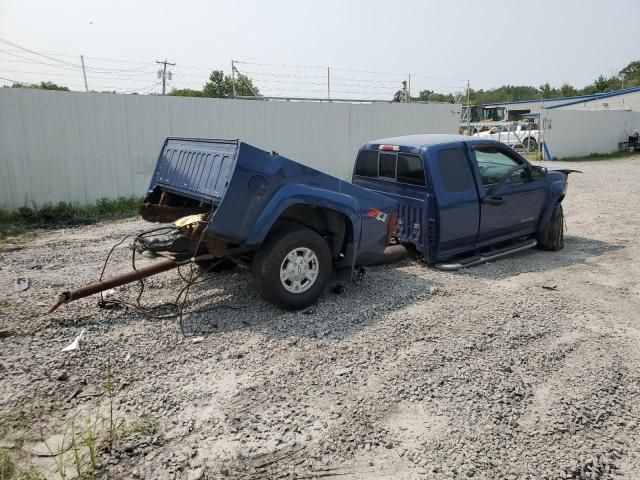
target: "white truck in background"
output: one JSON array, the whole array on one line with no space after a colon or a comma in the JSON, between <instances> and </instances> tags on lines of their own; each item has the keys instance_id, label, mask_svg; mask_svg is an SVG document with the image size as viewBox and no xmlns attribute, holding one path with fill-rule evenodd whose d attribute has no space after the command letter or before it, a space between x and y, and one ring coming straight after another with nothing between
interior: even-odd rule
<instances>
[{"instance_id":1,"label":"white truck in background","mask_svg":"<svg viewBox=\"0 0 640 480\"><path fill-rule=\"evenodd\" d=\"M528 123L506 124L496 125L486 131L474 133L474 137L499 141L508 145L514 148L522 148L528 152L537 150L540 140L540 132L534 124Z\"/></svg>"}]
</instances>

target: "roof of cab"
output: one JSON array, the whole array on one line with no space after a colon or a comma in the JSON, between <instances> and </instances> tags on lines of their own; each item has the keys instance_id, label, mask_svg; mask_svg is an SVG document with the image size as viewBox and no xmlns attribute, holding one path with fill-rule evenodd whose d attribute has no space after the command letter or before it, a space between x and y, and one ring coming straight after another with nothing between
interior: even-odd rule
<instances>
[{"instance_id":1,"label":"roof of cab","mask_svg":"<svg viewBox=\"0 0 640 480\"><path fill-rule=\"evenodd\" d=\"M467 142L477 140L477 138L470 136L447 134L420 134L416 135L411 135L392 137L370 141L365 146L376 145L395 145L407 147L419 148L426 146L450 143L455 142Z\"/></svg>"}]
</instances>

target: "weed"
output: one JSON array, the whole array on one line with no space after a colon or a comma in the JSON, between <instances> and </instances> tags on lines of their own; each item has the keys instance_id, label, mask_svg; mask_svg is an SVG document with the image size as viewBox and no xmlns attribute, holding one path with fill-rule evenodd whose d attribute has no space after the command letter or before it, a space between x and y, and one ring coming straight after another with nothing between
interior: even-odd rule
<instances>
[{"instance_id":1,"label":"weed","mask_svg":"<svg viewBox=\"0 0 640 480\"><path fill-rule=\"evenodd\" d=\"M58 226L71 226L91 224L103 219L121 218L135 215L140 204L140 199L135 197L121 197L113 200L104 198L99 200L93 205L81 205L77 203L61 202L57 205L47 204L38 207L23 206L14 211L0 209L0 238L24 234L29 231L40 228L50 228Z\"/></svg>"},{"instance_id":2,"label":"weed","mask_svg":"<svg viewBox=\"0 0 640 480\"><path fill-rule=\"evenodd\" d=\"M159 425L158 421L145 413L138 418L127 424L123 424L118 433L119 438L126 438L141 434L147 436L155 435L158 431Z\"/></svg>"},{"instance_id":3,"label":"weed","mask_svg":"<svg viewBox=\"0 0 640 480\"><path fill-rule=\"evenodd\" d=\"M32 466L27 470L25 471L21 471L17 476L17 480L45 480L45 477Z\"/></svg>"},{"instance_id":4,"label":"weed","mask_svg":"<svg viewBox=\"0 0 640 480\"><path fill-rule=\"evenodd\" d=\"M89 459L91 468L91 472L96 472L98 468L98 441L95 429L90 425L85 432L84 438L84 442L89 452Z\"/></svg>"},{"instance_id":5,"label":"weed","mask_svg":"<svg viewBox=\"0 0 640 480\"><path fill-rule=\"evenodd\" d=\"M615 152L608 154L592 153L586 156L560 158L560 159L554 157L554 160L569 162L582 161L608 160L626 158L632 156L637 155L637 153L625 151L620 152Z\"/></svg>"},{"instance_id":6,"label":"weed","mask_svg":"<svg viewBox=\"0 0 640 480\"><path fill-rule=\"evenodd\" d=\"M0 449L0 480L7 480L13 476L16 470L16 468L13 457L11 453L8 449Z\"/></svg>"}]
</instances>

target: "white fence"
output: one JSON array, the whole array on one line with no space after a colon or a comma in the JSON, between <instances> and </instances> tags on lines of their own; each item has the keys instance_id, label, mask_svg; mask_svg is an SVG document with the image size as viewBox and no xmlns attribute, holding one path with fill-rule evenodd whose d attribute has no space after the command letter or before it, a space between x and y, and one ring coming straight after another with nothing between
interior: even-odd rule
<instances>
[{"instance_id":1,"label":"white fence","mask_svg":"<svg viewBox=\"0 0 640 480\"><path fill-rule=\"evenodd\" d=\"M551 109L553 110L543 110L541 114L544 128L544 140L548 147L551 157L559 158L587 156L593 153L600 153L604 154L617 152L619 142L626 142L635 129L640 129L640 112L620 111L596 111Z\"/></svg>"},{"instance_id":2,"label":"white fence","mask_svg":"<svg viewBox=\"0 0 640 480\"><path fill-rule=\"evenodd\" d=\"M276 150L282 155L342 178L349 178L357 150L366 140L395 135L421 133L457 133L461 107L457 104L351 104L236 100L62 92L0 88L0 207L8 208L66 201L89 203L104 197L111 198L144 194L163 140L168 136L223 138L239 138L266 150Z\"/></svg>"}]
</instances>

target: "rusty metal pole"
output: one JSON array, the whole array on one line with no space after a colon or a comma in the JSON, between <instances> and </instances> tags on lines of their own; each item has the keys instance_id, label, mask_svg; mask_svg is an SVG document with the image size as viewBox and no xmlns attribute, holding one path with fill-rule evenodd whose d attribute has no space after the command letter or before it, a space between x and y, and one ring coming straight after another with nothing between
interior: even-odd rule
<instances>
[{"instance_id":1,"label":"rusty metal pole","mask_svg":"<svg viewBox=\"0 0 640 480\"><path fill-rule=\"evenodd\" d=\"M176 268L185 262L177 262L171 259L167 259L154 264L137 269L114 277L106 280L94 282L79 288L62 292L59 296L57 302L49 309L48 313L52 313L61 305L113 288L129 283L163 272Z\"/></svg>"}]
</instances>

